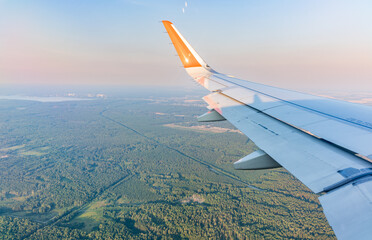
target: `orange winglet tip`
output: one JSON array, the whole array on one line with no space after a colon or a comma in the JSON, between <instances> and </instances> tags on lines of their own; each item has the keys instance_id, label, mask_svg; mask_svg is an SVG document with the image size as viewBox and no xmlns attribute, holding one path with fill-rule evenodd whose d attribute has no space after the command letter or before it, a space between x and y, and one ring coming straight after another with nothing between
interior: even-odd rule
<instances>
[{"instance_id":1,"label":"orange winglet tip","mask_svg":"<svg viewBox=\"0 0 372 240\"><path fill-rule=\"evenodd\" d=\"M173 24L173 23L167 20L162 20L162 23L165 24Z\"/></svg>"},{"instance_id":2,"label":"orange winglet tip","mask_svg":"<svg viewBox=\"0 0 372 240\"><path fill-rule=\"evenodd\" d=\"M184 68L197 67L202 67L202 66L191 51L191 47L183 37L174 26L172 22L165 20L162 21L162 22L180 58L184 67Z\"/></svg>"}]
</instances>

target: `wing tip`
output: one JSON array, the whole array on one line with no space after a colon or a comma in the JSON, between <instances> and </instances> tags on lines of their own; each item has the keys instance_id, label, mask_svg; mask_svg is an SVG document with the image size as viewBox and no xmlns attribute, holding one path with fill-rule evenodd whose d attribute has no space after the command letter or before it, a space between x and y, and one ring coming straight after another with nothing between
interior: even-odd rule
<instances>
[{"instance_id":1,"label":"wing tip","mask_svg":"<svg viewBox=\"0 0 372 240\"><path fill-rule=\"evenodd\" d=\"M179 56L183 64L184 68L197 67L202 67L203 61L200 57L191 46L183 37L178 31L173 24L173 23L167 20L163 20L162 22Z\"/></svg>"},{"instance_id":2,"label":"wing tip","mask_svg":"<svg viewBox=\"0 0 372 240\"><path fill-rule=\"evenodd\" d=\"M174 24L168 20L162 20L161 22L164 24Z\"/></svg>"}]
</instances>

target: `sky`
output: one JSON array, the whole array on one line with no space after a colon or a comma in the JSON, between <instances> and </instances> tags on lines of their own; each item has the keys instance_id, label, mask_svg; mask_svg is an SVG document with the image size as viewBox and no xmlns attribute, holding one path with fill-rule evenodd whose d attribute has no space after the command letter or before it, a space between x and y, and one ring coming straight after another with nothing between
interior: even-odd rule
<instances>
[{"instance_id":1,"label":"sky","mask_svg":"<svg viewBox=\"0 0 372 240\"><path fill-rule=\"evenodd\" d=\"M254 0L233 1L183 0L23 0L0 0L0 87L5 84L32 85L46 84L65 85L73 84L82 85L164 86L168 85L184 87L194 86L192 82L183 69L174 49L160 21L170 20L210 66L219 72L229 74L251 81L299 90L327 89L345 91L372 91L372 1L366 0L301 0Z\"/></svg>"}]
</instances>

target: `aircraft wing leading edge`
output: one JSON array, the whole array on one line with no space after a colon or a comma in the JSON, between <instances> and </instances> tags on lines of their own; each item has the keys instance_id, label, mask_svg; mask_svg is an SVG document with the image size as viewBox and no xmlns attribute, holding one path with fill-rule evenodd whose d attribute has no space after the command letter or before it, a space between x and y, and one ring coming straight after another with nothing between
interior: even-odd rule
<instances>
[{"instance_id":1,"label":"aircraft wing leading edge","mask_svg":"<svg viewBox=\"0 0 372 240\"><path fill-rule=\"evenodd\" d=\"M261 150L247 156L235 164L236 169L260 169L281 166L286 169L314 192L322 194L319 198L326 216L338 239L371 239L372 233L372 107L310 95L238 79L217 72L208 66L170 21L162 21L187 73L197 82L212 92L203 98L207 103L212 111L200 117L209 121L226 119L251 139Z\"/></svg>"}]
</instances>

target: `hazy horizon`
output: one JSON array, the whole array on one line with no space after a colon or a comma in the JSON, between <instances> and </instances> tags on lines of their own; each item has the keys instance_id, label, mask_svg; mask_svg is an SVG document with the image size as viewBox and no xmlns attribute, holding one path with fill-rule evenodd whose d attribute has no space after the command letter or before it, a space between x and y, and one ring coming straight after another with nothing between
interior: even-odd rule
<instances>
[{"instance_id":1,"label":"hazy horizon","mask_svg":"<svg viewBox=\"0 0 372 240\"><path fill-rule=\"evenodd\" d=\"M368 1L292 1L279 2L275 1L237 1L233 4L221 1L169 1L121 0L106 2L96 0L90 1L52 1L38 0L30 2L25 0L15 1L2 0L0 4L0 84L31 85L43 84L60 85L107 85L166 86L193 87L173 49L160 21L164 19L170 19L196 50L215 70L236 76L246 80L302 91L309 91L322 89L342 91L372 91L372 31L368 23L372 22L370 11L372 3Z\"/></svg>"}]
</instances>

